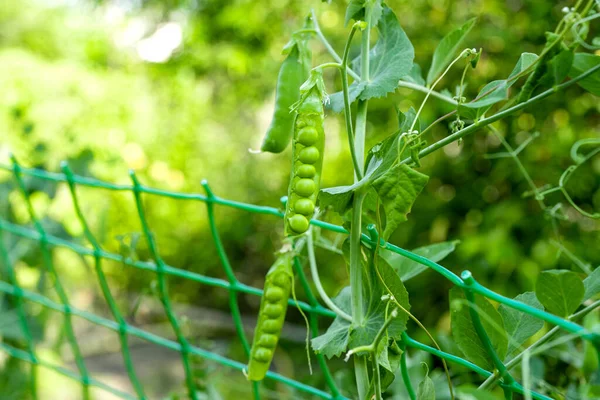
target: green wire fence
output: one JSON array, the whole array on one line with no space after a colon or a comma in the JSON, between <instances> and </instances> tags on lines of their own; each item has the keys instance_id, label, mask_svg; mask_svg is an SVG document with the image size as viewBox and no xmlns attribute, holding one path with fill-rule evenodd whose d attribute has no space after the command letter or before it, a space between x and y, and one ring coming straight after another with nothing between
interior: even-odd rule
<instances>
[{"instance_id":1,"label":"green wire fence","mask_svg":"<svg viewBox=\"0 0 600 400\"><path fill-rule=\"evenodd\" d=\"M283 213L276 208L260 206L228 200L215 195L206 181L201 182L206 194L188 194L162 190L145 186L140 183L134 173L130 172L132 185L119 185L73 174L67 163L62 163L62 174L38 169L24 168L12 157L12 166L0 164L0 170L11 171L22 195L33 226L18 225L0 217L0 261L9 281L0 281L0 292L14 296L21 331L25 340L24 349L0 341L0 348L13 357L31 363L30 388L33 399L37 398L36 366L48 368L81 383L82 398L88 399L90 386L100 388L122 399L147 399L130 353L128 342L131 336L179 352L184 371L186 389L190 399L198 399L190 356L197 356L241 372L245 368L245 364L190 344L183 333L170 301L168 281L169 277L178 277L204 285L228 290L230 310L237 334L248 358L250 347L245 334L238 305L238 293L261 296L262 290L242 283L237 279L221 241L214 215L214 206L230 207L253 213L283 217ZM161 258L144 210L143 194L205 203L212 237L227 280L218 279L167 265ZM380 246L430 268L464 290L475 329L496 369L488 371L458 356L450 354L414 340L407 333L403 333L401 347L418 349L467 368L487 379L497 378L508 399L515 393L529 392L534 399L551 399L545 395L525 389L515 379L497 355L485 330L475 305L474 295L478 294L517 310L534 316L561 329L591 342L596 348L600 350L600 335L587 330L570 319L564 319L493 292L477 282L469 271L464 271L460 277L438 264L394 245L381 240ZM142 231L152 258L151 262L138 261L104 250L89 228L80 206L77 193L77 186L118 191L131 192L136 205ZM110 290L102 265L104 260L117 261L130 267L153 272L157 279L158 295L176 339L171 340L128 324L118 308ZM85 364L72 323L73 317L80 318L118 333L123 361L135 394L124 392L91 377ZM46 231L37 217L25 184L24 177L68 185L75 212L91 248L54 236ZM70 301L52 261L52 248L67 248L83 256L93 256L97 278L113 319L108 319L74 307ZM25 300L64 314L64 333L75 359L76 372L38 359L24 305ZM4 238L4 232L39 242L45 269L54 279L58 303L38 293L23 288L19 285ZM284 384L297 391L325 399L345 399L336 385L323 355L316 354L328 391L321 390L272 371L268 371L267 378ZM299 260L295 258L294 268L309 303L299 302L299 307L309 315L311 333L313 337L319 334L318 316L335 318L335 314L319 304L309 285ZM313 219L312 224L330 231L346 234L344 227ZM366 244L375 245L379 237L373 227L369 227L369 235L362 233L362 239ZM416 395L405 370L402 374L410 399L414 399ZM259 383L250 383L255 398L260 398ZM297 304L290 298L290 305Z\"/></svg>"}]
</instances>

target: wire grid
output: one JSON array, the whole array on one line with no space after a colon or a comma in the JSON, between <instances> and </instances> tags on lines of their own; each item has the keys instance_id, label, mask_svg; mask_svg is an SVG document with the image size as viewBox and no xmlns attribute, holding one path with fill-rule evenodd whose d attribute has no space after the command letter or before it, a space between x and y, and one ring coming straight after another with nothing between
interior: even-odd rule
<instances>
[{"instance_id":1,"label":"wire grid","mask_svg":"<svg viewBox=\"0 0 600 400\"><path fill-rule=\"evenodd\" d=\"M214 217L214 205L230 207L254 213L283 217L282 211L271 207L259 206L225 199L214 195L206 181L201 182L206 194L188 194L151 188L140 184L135 174L131 172L132 185L119 185L73 174L66 162L62 164L62 174L38 169L23 168L13 156L11 166L0 164L0 170L11 171L26 204L33 227L17 225L0 217L0 262L6 267L8 282L0 280L0 291L16 297L16 309L25 342L25 350L0 342L0 348L11 356L31 363L30 388L33 398L37 398L36 365L48 368L81 383L82 397L88 400L90 386L98 387L122 399L148 399L138 377L128 348L128 337L133 336L180 353L189 398L197 399L190 356L195 355L241 372L245 368L245 364L190 344L183 333L169 299L168 279L171 275L201 284L228 290L230 310L237 334L248 357L251 350L242 325L237 297L239 293L261 296L263 291L238 281L222 244ZM206 203L209 226L220 261L227 277L227 281L176 268L165 264L160 256L144 211L142 193L183 200L198 201ZM362 234L363 243L375 245L379 239L381 246L434 270L464 290L475 329L496 369L492 373L463 358L444 352L413 339L404 331L401 346L421 350L451 362L459 364L486 378L495 375L508 398L513 392L524 394L526 390L514 379L495 351L476 310L474 294L478 294L540 319L591 342L596 348L600 348L600 335L586 330L581 325L500 295L479 284L467 270L460 277L438 264L380 239L375 230L369 230L370 235ZM134 261L121 255L105 251L91 232L81 209L77 195L77 186L132 192L142 229L153 262ZM155 272L158 284L158 294L175 336L176 342L128 324L119 310L112 295L102 267L102 260L118 261L132 268ZM119 333L122 357L136 395L129 394L95 379L88 372L71 322L74 316ZM76 214L91 249L57 237L46 232L36 215L24 182L24 176L57 183L67 182ZM51 250L56 247L67 248L81 255L93 257L95 270L104 296L114 320L107 319L72 306L52 262ZM64 332L74 356L77 372L38 359L23 304L26 300L64 314ZM54 279L58 303L45 296L19 287L3 237L4 232L39 242L45 268ZM327 392L271 371L267 372L267 378L284 384L296 390L325 399L346 399L338 389L322 354L316 356L327 386ZM300 263L296 257L293 266L309 302L298 302L301 309L309 314L312 337L319 335L318 316L336 318L332 311L320 305L311 290ZM348 234L344 227L317 220L311 220L313 225L335 232ZM403 378L411 398L415 395L407 374L403 373ZM539 393L527 390L533 398L546 400L551 398ZM256 399L260 398L259 383L253 382L252 390ZM288 299L290 306L297 303Z\"/></svg>"}]
</instances>

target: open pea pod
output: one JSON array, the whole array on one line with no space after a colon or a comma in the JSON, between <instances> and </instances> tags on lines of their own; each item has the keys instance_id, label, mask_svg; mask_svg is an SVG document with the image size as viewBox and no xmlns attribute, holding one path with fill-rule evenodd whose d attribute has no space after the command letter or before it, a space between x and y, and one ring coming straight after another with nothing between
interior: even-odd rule
<instances>
[{"instance_id":1,"label":"open pea pod","mask_svg":"<svg viewBox=\"0 0 600 400\"><path fill-rule=\"evenodd\" d=\"M264 288L264 292L261 302L260 310L256 327L246 375L249 380L258 381L263 380L269 368L283 327L293 279L292 263L292 253L282 253L267 273Z\"/></svg>"},{"instance_id":2,"label":"open pea pod","mask_svg":"<svg viewBox=\"0 0 600 400\"><path fill-rule=\"evenodd\" d=\"M286 236L292 236L299 235L307 231L309 227L309 222L314 212L319 191L323 161L325 138L323 125L324 119L323 100L323 92L317 84L306 91L297 106L297 117L295 123L293 146L292 167L288 192L288 198L284 220Z\"/></svg>"}]
</instances>

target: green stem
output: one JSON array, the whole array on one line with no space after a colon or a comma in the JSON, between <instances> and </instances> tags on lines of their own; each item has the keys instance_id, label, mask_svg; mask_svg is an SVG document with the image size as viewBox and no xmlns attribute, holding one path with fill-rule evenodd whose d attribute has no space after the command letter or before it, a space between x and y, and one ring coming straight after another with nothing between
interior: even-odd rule
<instances>
[{"instance_id":1,"label":"green stem","mask_svg":"<svg viewBox=\"0 0 600 400\"><path fill-rule=\"evenodd\" d=\"M364 191L360 189L355 192L353 203L352 220L350 235L350 281L352 301L352 313L354 324L359 326L364 323L363 297L362 293L363 287L362 276L361 249L362 206L365 195ZM367 101L359 101L357 109L356 126L354 142L354 150L358 166L355 179L363 175L364 153L366 131ZM366 2L365 19L367 26L362 32L361 51L361 80L369 82L369 56L372 4ZM369 380L366 356L355 357L355 373L359 398L362 400L366 398L369 386Z\"/></svg>"},{"instance_id":2,"label":"green stem","mask_svg":"<svg viewBox=\"0 0 600 400\"><path fill-rule=\"evenodd\" d=\"M357 25L354 24L347 40L344 51L343 58L340 64L343 90L344 106L344 111L346 127L351 155L355 173L355 178L358 182L363 177L361 165L357 157L356 146L354 139L354 134L352 124L352 119L349 96L348 73L347 67L350 45L353 37L357 29Z\"/></svg>"},{"instance_id":3,"label":"green stem","mask_svg":"<svg viewBox=\"0 0 600 400\"><path fill-rule=\"evenodd\" d=\"M403 381L407 391L411 400L416 400L416 395L413 387L408 373L408 369L406 361L406 349L404 345L403 353L401 355L400 364L400 368Z\"/></svg>"},{"instance_id":4,"label":"green stem","mask_svg":"<svg viewBox=\"0 0 600 400\"><path fill-rule=\"evenodd\" d=\"M310 229L307 238L307 243L308 255L311 273L312 278L318 292L323 302L333 311L340 317L348 321L352 322L352 317L338 307L331 299L326 293L321 283L318 271L315 254L314 253L314 248L312 236L312 229Z\"/></svg>"},{"instance_id":5,"label":"green stem","mask_svg":"<svg viewBox=\"0 0 600 400\"><path fill-rule=\"evenodd\" d=\"M354 194L352 223L350 233L350 277L352 315L354 326L361 326L364 322L363 295L362 296L363 284L362 279L361 244L362 205L365 195L360 189ZM367 359L363 356L357 356L355 359L355 370L359 399L365 399L368 390L369 384L367 365Z\"/></svg>"},{"instance_id":6,"label":"green stem","mask_svg":"<svg viewBox=\"0 0 600 400\"><path fill-rule=\"evenodd\" d=\"M449 144L458 140L494 122L504 118L516 112L535 104L557 92L573 85L577 82L599 71L600 65L596 65L577 77L547 90L535 96L524 102L515 105L505 110L499 112L489 117L481 119L473 124L458 131L431 145L424 149L419 153L419 157L422 158ZM409 157L402 161L403 164L409 163L412 159Z\"/></svg>"},{"instance_id":7,"label":"green stem","mask_svg":"<svg viewBox=\"0 0 600 400\"><path fill-rule=\"evenodd\" d=\"M311 10L313 23L314 23L314 31L331 56L339 63L341 63L342 59L328 41L322 32L318 23L317 17L314 10ZM359 80L360 78L351 68L347 67L346 68L347 71L353 79Z\"/></svg>"},{"instance_id":8,"label":"green stem","mask_svg":"<svg viewBox=\"0 0 600 400\"><path fill-rule=\"evenodd\" d=\"M449 103L453 105L458 105L457 101L438 92L430 89L424 86L416 84L411 82L400 80L397 87L402 87L407 88L424 93L430 93L430 95L437 98Z\"/></svg>"}]
</instances>

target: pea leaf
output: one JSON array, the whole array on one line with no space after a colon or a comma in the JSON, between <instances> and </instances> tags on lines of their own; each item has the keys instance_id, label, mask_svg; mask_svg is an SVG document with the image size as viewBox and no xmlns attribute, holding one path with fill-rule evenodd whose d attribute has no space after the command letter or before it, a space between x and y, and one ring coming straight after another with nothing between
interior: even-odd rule
<instances>
[{"instance_id":1,"label":"pea leaf","mask_svg":"<svg viewBox=\"0 0 600 400\"><path fill-rule=\"evenodd\" d=\"M414 56L414 49L410 41L401 27L393 11L385 5L382 10L382 14L378 24L379 36L378 41L369 53L369 81L359 97L362 101L375 97L383 97L397 88L399 79L408 74L412 67ZM356 70L360 70L360 57L355 64Z\"/></svg>"},{"instance_id":2,"label":"pea leaf","mask_svg":"<svg viewBox=\"0 0 600 400\"><path fill-rule=\"evenodd\" d=\"M428 371L423 380L419 384L416 396L417 396L417 400L435 400L435 388L432 379L428 375Z\"/></svg>"},{"instance_id":3,"label":"pea leaf","mask_svg":"<svg viewBox=\"0 0 600 400\"><path fill-rule=\"evenodd\" d=\"M343 92L340 91L329 95L329 101L326 106L334 112L338 113L344 110L344 105ZM359 96L366 86L366 81L360 81L359 83L355 82L350 85L348 89L349 93L349 103L352 104Z\"/></svg>"},{"instance_id":4,"label":"pea leaf","mask_svg":"<svg viewBox=\"0 0 600 400\"><path fill-rule=\"evenodd\" d=\"M345 19L346 26L350 20L365 20L365 10L366 0L351 0L346 10ZM376 26L380 18L383 9L381 0L376 0L372 6L371 17L371 24L374 28Z\"/></svg>"},{"instance_id":5,"label":"pea leaf","mask_svg":"<svg viewBox=\"0 0 600 400\"><path fill-rule=\"evenodd\" d=\"M384 263L380 263L377 266L371 265L366 269L363 290L363 298L368 299L365 305L365 319L363 324L354 326L350 336L350 348L365 345L372 343L380 328L384 323L386 319L386 310L391 311L392 307L388 309L386 301L382 301L382 296L391 293L399 304L410 312L410 304L408 298L408 293L402 282L391 268ZM408 319L408 315L400 309L398 315L390 325L387 333L389 338L394 339L400 339L400 335L406 328L406 323ZM381 283L385 281L385 286Z\"/></svg>"},{"instance_id":6,"label":"pea leaf","mask_svg":"<svg viewBox=\"0 0 600 400\"><path fill-rule=\"evenodd\" d=\"M311 343L314 351L324 354L328 358L339 356L348 349L372 343L380 328L386 320L387 303L381 300L382 296L391 292L396 299L406 310L410 310L410 304L408 298L408 293L400 280L390 267L381 263L376 271L374 267L366 268L366 273L363 289L363 294L365 313L363 325L353 325L338 316L324 334L313 339ZM393 339L399 339L406 326L408 315L400 310L397 316L388 328L388 338ZM351 294L350 287L345 287L333 301L346 313L351 314ZM386 283L386 287L382 286L377 270Z\"/></svg>"},{"instance_id":7,"label":"pea leaf","mask_svg":"<svg viewBox=\"0 0 600 400\"><path fill-rule=\"evenodd\" d=\"M380 199L386 214L386 222L383 237L386 241L400 223L407 220L407 215L410 211L414 202L428 181L428 176L417 171L404 164L397 164L382 175L373 181L372 186L376 191Z\"/></svg>"},{"instance_id":8,"label":"pea leaf","mask_svg":"<svg viewBox=\"0 0 600 400\"><path fill-rule=\"evenodd\" d=\"M509 338L507 357L510 357L513 352L517 351L522 344L542 328L544 324L542 320L526 313L522 312L502 304L497 308L503 319L505 328ZM544 308L537 299L534 292L526 292L515 297L514 299L538 309L543 310Z\"/></svg>"},{"instance_id":9,"label":"pea leaf","mask_svg":"<svg viewBox=\"0 0 600 400\"><path fill-rule=\"evenodd\" d=\"M399 128L400 132L408 132L412 124L416 117L416 113L415 108L411 107L405 114L398 110L398 114ZM421 127L418 119L415 124L415 128L420 131Z\"/></svg>"},{"instance_id":10,"label":"pea leaf","mask_svg":"<svg viewBox=\"0 0 600 400\"><path fill-rule=\"evenodd\" d=\"M322 354L330 359L335 356L339 357L347 348L349 340L350 322L337 316L324 334L312 339L311 344L314 351ZM339 308L349 314L351 314L351 291L349 286L343 288L333 301Z\"/></svg>"},{"instance_id":11,"label":"pea leaf","mask_svg":"<svg viewBox=\"0 0 600 400\"><path fill-rule=\"evenodd\" d=\"M508 78L504 80L496 80L488 83L480 90L475 100L460 105L459 110L460 115L466 117L474 119L482 115L494 104L508 99L508 91L513 84L518 80L516 79L512 80L510 79L519 74L531 66L537 60L538 56L532 53L522 53L520 57Z\"/></svg>"},{"instance_id":12,"label":"pea leaf","mask_svg":"<svg viewBox=\"0 0 600 400\"><path fill-rule=\"evenodd\" d=\"M354 81L349 87L349 94L350 104L358 98L364 100L375 97L383 97L397 88L399 80L410 72L413 65L414 49L410 41L401 27L394 13L387 6L383 5L378 25L379 35L378 41L369 53L369 81ZM329 96L329 108L335 112L340 112L344 109L343 92L337 92ZM361 60L359 56L352 62L352 66L355 71L361 71ZM363 7L365 0L358 0L350 3L357 10Z\"/></svg>"},{"instance_id":13,"label":"pea leaf","mask_svg":"<svg viewBox=\"0 0 600 400\"><path fill-rule=\"evenodd\" d=\"M576 53L569 74L569 78L575 78L588 70L600 64L600 56L587 53ZM600 72L597 72L577 82L577 84L586 90L597 96L600 96Z\"/></svg>"},{"instance_id":14,"label":"pea leaf","mask_svg":"<svg viewBox=\"0 0 600 400\"><path fill-rule=\"evenodd\" d=\"M465 354L466 358L478 365L489 370L493 370L494 366L481 340L477 334L469 310L470 304L467 300L461 288L455 287L450 290L450 299L451 327L454 340L461 351ZM482 324L491 342L493 347L501 360L505 357L507 351L508 343L503 320L501 315L486 298L475 295L475 310L478 314Z\"/></svg>"},{"instance_id":15,"label":"pea leaf","mask_svg":"<svg viewBox=\"0 0 600 400\"><path fill-rule=\"evenodd\" d=\"M400 278L404 282L416 276L427 269L427 267L401 255L386 249L383 249L380 253L380 257L391 266ZM432 261L437 262L445 258L446 256L454 251L459 241L449 241L447 242L441 242L411 250L414 253L424 257Z\"/></svg>"},{"instance_id":16,"label":"pea leaf","mask_svg":"<svg viewBox=\"0 0 600 400\"><path fill-rule=\"evenodd\" d=\"M542 272L538 278L536 283L535 292L538 299L544 306L547 310L560 316L565 317L573 313L581 303L585 290L583 282L577 274L571 271L565 270L548 270Z\"/></svg>"},{"instance_id":17,"label":"pea leaf","mask_svg":"<svg viewBox=\"0 0 600 400\"><path fill-rule=\"evenodd\" d=\"M548 63L548 70L540 80L540 85L544 85L551 86L559 84L566 78L572 66L574 58L573 51L564 49L554 56Z\"/></svg>"},{"instance_id":18,"label":"pea leaf","mask_svg":"<svg viewBox=\"0 0 600 400\"><path fill-rule=\"evenodd\" d=\"M455 57L463 41L473 27L476 21L476 18L472 18L460 27L452 31L445 36L438 45L434 53L431 66L427 75L427 84L430 85L436 80Z\"/></svg>"},{"instance_id":19,"label":"pea leaf","mask_svg":"<svg viewBox=\"0 0 600 400\"><path fill-rule=\"evenodd\" d=\"M583 281L584 286L585 290L584 296L582 301L585 301L600 293L600 267L598 267L587 277Z\"/></svg>"}]
</instances>

